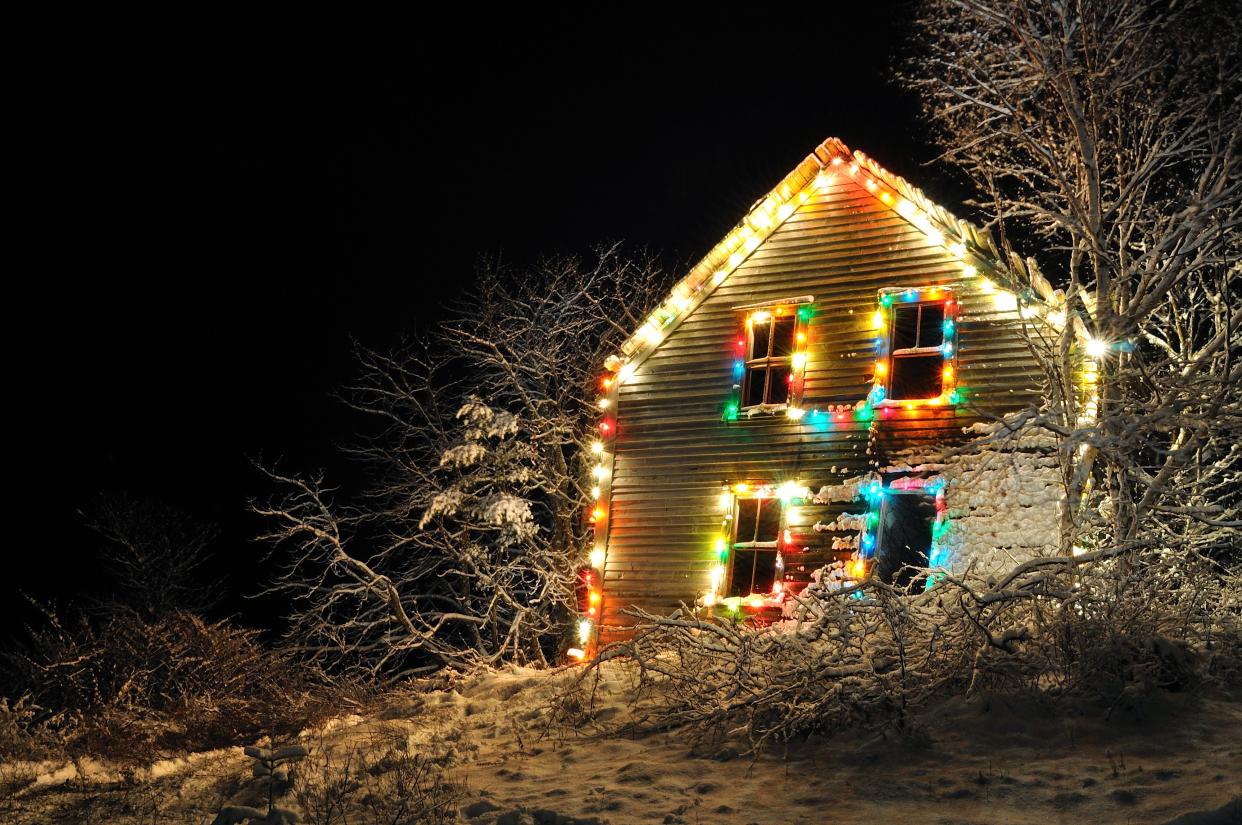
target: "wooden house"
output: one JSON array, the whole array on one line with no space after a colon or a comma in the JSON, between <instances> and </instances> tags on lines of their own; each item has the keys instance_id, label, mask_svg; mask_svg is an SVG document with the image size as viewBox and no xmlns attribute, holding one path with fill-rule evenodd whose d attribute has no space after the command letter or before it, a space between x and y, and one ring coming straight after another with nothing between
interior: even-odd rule
<instances>
[{"instance_id":1,"label":"wooden house","mask_svg":"<svg viewBox=\"0 0 1242 825\"><path fill-rule=\"evenodd\" d=\"M1038 403L1041 380L1027 337L1064 321L1054 292L1029 262L1008 262L1025 276L1025 290L1003 281L994 264L1000 254L989 236L928 201L919 190L831 138L787 175L682 281L609 363L601 382L599 437L595 450L594 544L581 637L585 647L616 637L635 621L626 608L665 613L682 605L705 612L770 615L813 579L849 582L871 574L890 579L911 576L906 564L953 571L1057 552L1059 473L1050 446L1037 442L961 452L946 449L980 438L1001 415ZM934 585L935 574L912 582L916 588Z\"/></svg>"}]
</instances>

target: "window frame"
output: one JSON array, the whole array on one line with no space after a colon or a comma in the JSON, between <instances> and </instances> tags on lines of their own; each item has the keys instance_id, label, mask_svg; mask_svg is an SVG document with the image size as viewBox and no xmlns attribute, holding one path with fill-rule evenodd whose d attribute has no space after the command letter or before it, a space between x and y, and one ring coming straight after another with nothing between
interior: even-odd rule
<instances>
[{"instance_id":1,"label":"window frame","mask_svg":"<svg viewBox=\"0 0 1242 825\"><path fill-rule=\"evenodd\" d=\"M875 380L875 386L882 391L882 398L873 401L874 407L901 407L938 405L951 406L956 404L958 345L957 347L958 303L953 288L937 286L931 287L881 290L879 313L886 313L881 341L881 359L885 371ZM940 391L938 395L922 398L893 398L892 393L896 362L901 359L937 355L941 356L940 371ZM893 348L897 332L896 315L899 309L918 306L919 314L916 330L916 347ZM942 309L942 324L941 343L935 346L917 346L923 335L923 306L940 305Z\"/></svg>"},{"instance_id":2,"label":"window frame","mask_svg":"<svg viewBox=\"0 0 1242 825\"><path fill-rule=\"evenodd\" d=\"M744 337L738 341L745 347L738 355L738 367L735 376L735 388L737 408L741 412L759 410L778 411L800 406L802 391L801 373L805 370L806 355L804 347L806 339L806 322L800 309L808 304L802 302L791 302L751 308L744 317ZM755 341L755 316L761 313L769 314L767 355L752 359ZM787 318L792 320L791 339L787 355L772 355L775 349L777 320ZM773 368L787 368L787 391L784 401L774 402L770 400L772 387L771 381ZM752 375L759 370L764 370L765 383L762 402L753 404L745 403L750 393Z\"/></svg>"},{"instance_id":3,"label":"window frame","mask_svg":"<svg viewBox=\"0 0 1242 825\"><path fill-rule=\"evenodd\" d=\"M739 550L752 552L756 554L761 553L772 553L775 568L780 568L776 563L780 558L782 544L781 540L787 524L788 506L782 498L773 494L763 494L757 491L749 494L734 493L729 529L729 553L727 569L722 588L723 598L748 598L756 595L771 596L771 589L766 593L756 593L753 589L755 570L753 561L750 576L751 589L745 593L738 594L733 592L736 568ZM759 502L755 520L757 533L760 522L759 514L765 506L776 506L780 511L773 541L738 541L738 531L742 502L755 501ZM774 577L774 583L779 580Z\"/></svg>"}]
</instances>

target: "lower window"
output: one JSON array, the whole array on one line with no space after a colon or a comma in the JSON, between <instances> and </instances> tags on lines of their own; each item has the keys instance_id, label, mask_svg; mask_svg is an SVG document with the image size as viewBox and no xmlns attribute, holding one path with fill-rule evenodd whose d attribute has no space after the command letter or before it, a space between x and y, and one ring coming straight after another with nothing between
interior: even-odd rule
<instances>
[{"instance_id":1,"label":"lower window","mask_svg":"<svg viewBox=\"0 0 1242 825\"><path fill-rule=\"evenodd\" d=\"M776 575L780 533L783 522L783 511L781 499L774 497L738 498L733 520L732 553L727 596L746 596L757 593L766 594L772 591Z\"/></svg>"}]
</instances>

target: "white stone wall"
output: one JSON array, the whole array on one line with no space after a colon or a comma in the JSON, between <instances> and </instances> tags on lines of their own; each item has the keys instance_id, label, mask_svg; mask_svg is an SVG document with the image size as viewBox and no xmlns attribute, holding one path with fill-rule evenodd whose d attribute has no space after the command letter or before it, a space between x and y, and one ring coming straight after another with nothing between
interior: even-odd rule
<instances>
[{"instance_id":1,"label":"white stone wall","mask_svg":"<svg viewBox=\"0 0 1242 825\"><path fill-rule=\"evenodd\" d=\"M930 469L947 480L945 501L952 526L946 538L950 551L950 567L956 574L971 569L973 573L986 576L1001 573L1028 559L1058 554L1060 509L1064 498L1054 439L1045 434L1029 433L992 440L992 427L977 425L969 431L980 436L973 450L949 456L936 456L931 464L925 457L911 456L907 465L899 464L887 469Z\"/></svg>"}]
</instances>

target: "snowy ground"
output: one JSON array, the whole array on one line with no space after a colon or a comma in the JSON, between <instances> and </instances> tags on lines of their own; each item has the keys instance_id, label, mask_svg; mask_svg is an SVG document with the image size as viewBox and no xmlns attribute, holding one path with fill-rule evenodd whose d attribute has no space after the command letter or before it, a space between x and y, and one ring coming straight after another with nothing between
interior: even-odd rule
<instances>
[{"instance_id":1,"label":"snowy ground","mask_svg":"<svg viewBox=\"0 0 1242 825\"><path fill-rule=\"evenodd\" d=\"M691 749L682 734L590 736L551 729L543 722L566 677L512 670L468 679L447 690L400 694L371 715L341 718L307 740L315 750L364 746L380 731L407 737L413 750L443 759L449 778L466 789L458 807L463 821L491 825L603 823L955 823L1242 823L1242 703L1226 697L1163 696L1140 707L1082 708L1051 713L1033 704L998 700L949 701L920 720L921 735L909 739L855 734L801 744L786 754L749 759L727 745ZM39 768L36 783L0 802L0 821L23 823L210 823L219 805L253 799L258 791L239 748L159 764L128 778L100 764ZM627 718L627 680L620 668L610 668L599 693L598 724L614 726ZM0 770L6 782L33 767L9 765ZM344 821L360 825L372 820L356 815Z\"/></svg>"}]
</instances>

